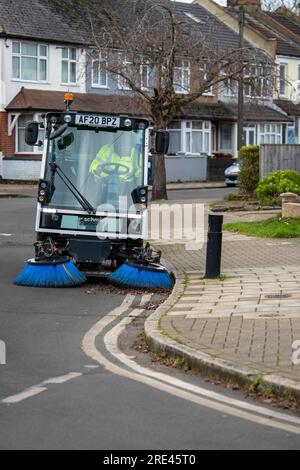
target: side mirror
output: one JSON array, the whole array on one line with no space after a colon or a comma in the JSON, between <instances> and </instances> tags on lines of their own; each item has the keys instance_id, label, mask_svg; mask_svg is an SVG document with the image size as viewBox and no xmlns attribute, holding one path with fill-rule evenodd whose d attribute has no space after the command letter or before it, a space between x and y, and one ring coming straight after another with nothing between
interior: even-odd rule
<instances>
[{"instance_id":1,"label":"side mirror","mask_svg":"<svg viewBox=\"0 0 300 470\"><path fill-rule=\"evenodd\" d=\"M160 130L158 131L157 131L156 135L155 152L161 154L165 153L164 154L168 153L169 147L170 137L169 132L161 130Z\"/></svg>"},{"instance_id":2,"label":"side mirror","mask_svg":"<svg viewBox=\"0 0 300 470\"><path fill-rule=\"evenodd\" d=\"M59 149L59 150L63 150L70 146L74 141L74 136L73 132L70 133L64 136L60 139L58 140L57 145Z\"/></svg>"},{"instance_id":3,"label":"side mirror","mask_svg":"<svg viewBox=\"0 0 300 470\"><path fill-rule=\"evenodd\" d=\"M37 141L38 141L39 129L39 123L34 121L35 122L29 122L26 127L25 132L25 141L27 145L32 146L36 145Z\"/></svg>"}]
</instances>

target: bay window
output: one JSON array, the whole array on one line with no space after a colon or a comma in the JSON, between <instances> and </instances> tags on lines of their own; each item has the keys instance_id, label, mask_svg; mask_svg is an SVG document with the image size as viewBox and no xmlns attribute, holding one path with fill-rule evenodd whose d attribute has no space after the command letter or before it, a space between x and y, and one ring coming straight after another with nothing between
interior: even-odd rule
<instances>
[{"instance_id":1,"label":"bay window","mask_svg":"<svg viewBox=\"0 0 300 470\"><path fill-rule=\"evenodd\" d=\"M209 153L211 144L211 123L207 121L184 121L174 121L170 123L168 130L170 133L170 148L169 153L174 154L179 153L192 154Z\"/></svg>"},{"instance_id":2,"label":"bay window","mask_svg":"<svg viewBox=\"0 0 300 470\"><path fill-rule=\"evenodd\" d=\"M25 132L27 123L31 121L36 121L41 122L42 120L41 115L37 114L23 114L19 116L16 129L16 137L15 141L16 145L16 153L35 154L41 154L43 151L43 147L32 146L28 146L25 141ZM40 128L39 133L39 140L44 141L44 130Z\"/></svg>"},{"instance_id":3,"label":"bay window","mask_svg":"<svg viewBox=\"0 0 300 470\"><path fill-rule=\"evenodd\" d=\"M71 84L75 85L77 81L77 52L76 48L62 48L62 84L67 84L65 85Z\"/></svg>"},{"instance_id":4,"label":"bay window","mask_svg":"<svg viewBox=\"0 0 300 470\"><path fill-rule=\"evenodd\" d=\"M43 82L47 81L48 69L48 46L42 44L22 42L13 41L12 46L12 78L16 80L24 81Z\"/></svg>"},{"instance_id":5,"label":"bay window","mask_svg":"<svg viewBox=\"0 0 300 470\"><path fill-rule=\"evenodd\" d=\"M259 143L262 144L281 144L282 142L282 125L280 124L260 124L259 127Z\"/></svg>"}]
</instances>

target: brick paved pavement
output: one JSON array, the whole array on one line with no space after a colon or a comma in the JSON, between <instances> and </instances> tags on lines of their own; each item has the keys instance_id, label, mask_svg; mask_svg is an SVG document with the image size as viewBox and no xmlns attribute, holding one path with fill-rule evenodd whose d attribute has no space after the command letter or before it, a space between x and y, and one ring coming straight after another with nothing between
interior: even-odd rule
<instances>
[{"instance_id":1,"label":"brick paved pavement","mask_svg":"<svg viewBox=\"0 0 300 470\"><path fill-rule=\"evenodd\" d=\"M280 240L272 240L252 238L228 233L224 235L222 269L224 280L203 280L205 261L205 246L200 250L187 251L184 243L172 244L165 243L156 245L162 249L164 258L172 264L178 272L185 273L186 281L184 292L173 308L161 320L162 331L181 345L185 345L189 351L196 351L205 353L212 357L228 361L232 364L260 371L262 375L267 374L278 375L284 378L300 381L300 365L292 365L293 342L300 339L300 239Z\"/></svg>"}]
</instances>

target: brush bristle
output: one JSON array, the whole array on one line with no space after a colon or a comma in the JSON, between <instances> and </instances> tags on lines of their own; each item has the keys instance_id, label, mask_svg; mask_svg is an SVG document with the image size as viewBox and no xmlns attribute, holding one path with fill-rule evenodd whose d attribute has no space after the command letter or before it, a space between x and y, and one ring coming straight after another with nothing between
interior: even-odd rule
<instances>
[{"instance_id":1,"label":"brush bristle","mask_svg":"<svg viewBox=\"0 0 300 470\"><path fill-rule=\"evenodd\" d=\"M63 287L74 287L86 283L86 276L76 268L73 262L69 261L70 262L55 265L51 264L47 265L41 265L28 263L16 279L14 284L20 286L54 288Z\"/></svg>"},{"instance_id":2,"label":"brush bristle","mask_svg":"<svg viewBox=\"0 0 300 470\"><path fill-rule=\"evenodd\" d=\"M148 270L141 267L137 267L124 263L120 268L110 275L110 281L114 283L122 286L126 286L138 289L171 289L173 286L173 282L170 276L167 271L159 270L161 271Z\"/></svg>"}]
</instances>

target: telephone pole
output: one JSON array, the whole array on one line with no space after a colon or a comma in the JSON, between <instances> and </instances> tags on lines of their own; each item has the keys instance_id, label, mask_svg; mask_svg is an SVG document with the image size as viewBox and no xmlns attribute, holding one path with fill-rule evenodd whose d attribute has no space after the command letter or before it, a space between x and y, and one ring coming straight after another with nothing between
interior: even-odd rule
<instances>
[{"instance_id":1,"label":"telephone pole","mask_svg":"<svg viewBox=\"0 0 300 470\"><path fill-rule=\"evenodd\" d=\"M238 88L238 152L244 144L244 76L243 78L244 73L244 69L242 66L242 71L239 79ZM240 58L241 64L243 67L244 59L244 37L245 15L245 11L243 5L239 9L239 38Z\"/></svg>"}]
</instances>

